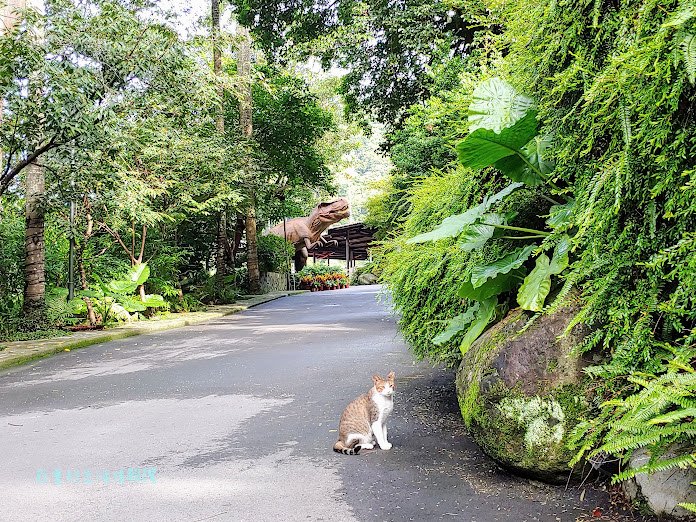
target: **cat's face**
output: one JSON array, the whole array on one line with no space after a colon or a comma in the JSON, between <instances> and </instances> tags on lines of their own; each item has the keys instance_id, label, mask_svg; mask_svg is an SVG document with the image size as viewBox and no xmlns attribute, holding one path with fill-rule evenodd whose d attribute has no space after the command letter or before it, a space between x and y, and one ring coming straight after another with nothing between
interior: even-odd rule
<instances>
[{"instance_id":1,"label":"cat's face","mask_svg":"<svg viewBox=\"0 0 696 522\"><path fill-rule=\"evenodd\" d=\"M395 388L395 375L393 371L388 374L386 380L377 374L373 376L373 380L376 391L380 394L386 396L392 396L394 392Z\"/></svg>"}]
</instances>

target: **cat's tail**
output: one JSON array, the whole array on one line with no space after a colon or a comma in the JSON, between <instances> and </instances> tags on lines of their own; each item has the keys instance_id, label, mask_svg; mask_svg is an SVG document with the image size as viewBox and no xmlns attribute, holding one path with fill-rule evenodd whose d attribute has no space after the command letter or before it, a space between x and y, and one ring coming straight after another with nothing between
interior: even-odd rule
<instances>
[{"instance_id":1,"label":"cat's tail","mask_svg":"<svg viewBox=\"0 0 696 522\"><path fill-rule=\"evenodd\" d=\"M340 439L334 444L333 448L336 452L348 455L357 455L361 449L361 444L356 444L355 446L351 447L346 446Z\"/></svg>"}]
</instances>

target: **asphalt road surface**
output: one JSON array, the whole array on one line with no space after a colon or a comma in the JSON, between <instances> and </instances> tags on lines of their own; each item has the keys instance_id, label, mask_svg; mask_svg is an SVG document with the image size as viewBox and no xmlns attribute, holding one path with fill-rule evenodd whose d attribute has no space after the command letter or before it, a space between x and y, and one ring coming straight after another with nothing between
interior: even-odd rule
<instances>
[{"instance_id":1,"label":"asphalt road surface","mask_svg":"<svg viewBox=\"0 0 696 522\"><path fill-rule=\"evenodd\" d=\"M452 372L414 362L376 285L287 297L211 323L117 341L63 354L0 373L0 520L290 521L452 520L485 522L563 521L590 520L596 506L608 513L608 495L594 486L575 488L552 487L519 478L499 469L466 437L457 408ZM375 450L355 457L332 453L339 415L348 402L371 387L371 374L395 370L397 377L395 408L389 423L392 451Z\"/></svg>"}]
</instances>

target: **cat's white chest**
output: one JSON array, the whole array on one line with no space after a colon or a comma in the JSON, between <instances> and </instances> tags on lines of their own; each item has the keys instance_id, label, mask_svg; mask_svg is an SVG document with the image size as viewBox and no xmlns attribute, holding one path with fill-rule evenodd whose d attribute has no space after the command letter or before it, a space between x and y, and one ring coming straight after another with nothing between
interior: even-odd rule
<instances>
[{"instance_id":1,"label":"cat's white chest","mask_svg":"<svg viewBox=\"0 0 696 522\"><path fill-rule=\"evenodd\" d=\"M372 398L378 409L380 418L383 423L387 416L392 412L393 408L393 397L386 397L379 394L375 394Z\"/></svg>"}]
</instances>

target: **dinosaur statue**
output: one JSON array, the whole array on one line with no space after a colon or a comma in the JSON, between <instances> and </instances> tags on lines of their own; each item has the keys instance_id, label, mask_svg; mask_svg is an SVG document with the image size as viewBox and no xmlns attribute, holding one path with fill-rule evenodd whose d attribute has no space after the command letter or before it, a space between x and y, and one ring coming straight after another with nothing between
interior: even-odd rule
<instances>
[{"instance_id":1,"label":"dinosaur statue","mask_svg":"<svg viewBox=\"0 0 696 522\"><path fill-rule=\"evenodd\" d=\"M350 216L349 202L344 197L329 202L322 202L317 205L309 216L290 219L285 222L285 228L283 223L278 224L270 229L269 233L288 240L295 245L295 271L301 270L306 264L310 251L318 245L337 245L338 242L323 234L329 226Z\"/></svg>"}]
</instances>

